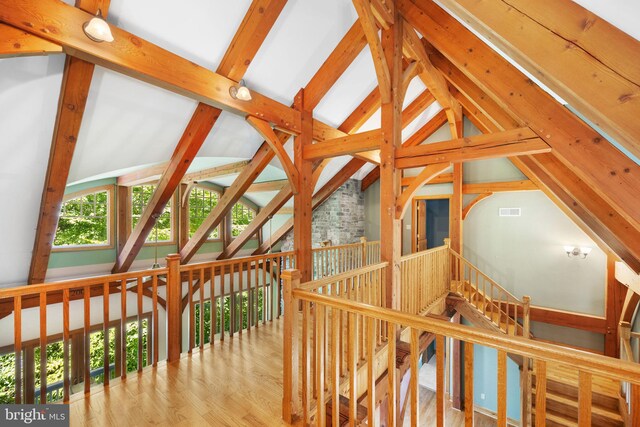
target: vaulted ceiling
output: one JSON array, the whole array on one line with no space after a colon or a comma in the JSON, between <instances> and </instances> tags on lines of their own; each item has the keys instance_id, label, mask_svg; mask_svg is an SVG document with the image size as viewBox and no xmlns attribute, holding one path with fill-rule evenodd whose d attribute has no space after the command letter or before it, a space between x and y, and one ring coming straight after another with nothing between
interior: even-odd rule
<instances>
[{"instance_id":1,"label":"vaulted ceiling","mask_svg":"<svg viewBox=\"0 0 640 427\"><path fill-rule=\"evenodd\" d=\"M640 5L622 1L581 0L576 2L626 33L611 32L602 21L566 0L556 3L550 0L522 12L523 0L494 0L484 9L470 1L445 0L438 2L452 12L445 12L430 1L399 0L394 3L413 27L424 36L430 61L446 79L452 94L471 120L482 132L494 132L528 125L553 148L553 153L513 158L514 163L602 245L611 249L636 271L640 270L640 219L637 153L640 142L634 126L617 126L638 112L640 56L628 56L639 51L640 28L632 17L640 16ZM249 88L285 108L291 105L300 88L316 89L314 119L347 133L380 128L378 84L372 54L362 32L353 3L345 0L305 1L253 1L232 1L193 0L186 6L170 1L78 0L79 8L103 6L111 25L136 36L128 41L136 46L156 46L236 81L244 78ZM64 46L69 54L99 65L87 82L88 94L66 185L119 175L169 161L189 122L203 96L191 96L175 88L188 86L203 76L168 68L179 83L169 83L123 70L128 64L113 65L110 49L122 51L122 39L111 46L93 46L64 23L74 21L52 0L0 0L0 21ZM8 205L0 214L0 225L5 243L0 251L1 282L21 282L26 278L42 204L42 189L49 161L65 64L64 54L33 56L21 51L29 42L2 45L10 27L1 26L0 37L0 77L0 191ZM221 111L198 150L189 172L253 157L265 139L236 111ZM605 82L587 94L563 81L563 67L553 68L554 54L570 71L580 61L553 45L564 34L605 66L623 76L630 92L618 94L621 104L611 107L597 97L597 91L615 90ZM410 80L404 107L416 106L402 133L405 142L425 127L441 111L440 103L420 99L429 94L420 78ZM316 189L322 188L337 173L364 178L376 167L341 155L320 169ZM503 17L530 22L537 12L546 15L540 25L550 27L556 37L527 50L527 33L499 22ZM275 156L255 181L286 179L281 163ZM268 25L248 29L256 41L238 41L236 34L251 12L252 22L271 21ZM588 44L599 30L605 37L616 34L616 43ZM547 93L562 101L595 125L595 132ZM229 59L235 42L255 47L255 52L237 52ZM522 82L529 78L552 89L527 88ZM329 57L343 68L333 72L322 67ZM457 19L491 45L490 49L465 30ZM256 203L267 205L274 192L261 197L254 194ZM218 185L231 186L236 176L217 179ZM624 154L596 133L602 129ZM578 141L601 138L592 148ZM528 77L523 78L510 63L526 70ZM510 100L514 93L531 103ZM283 146L291 155L293 138ZM546 54L551 58L546 63L535 56ZM353 53L339 45L348 41ZM369 106L369 114L353 115ZM56 51L55 44L41 49ZM44 14L29 13L36 7ZM154 59L158 51L146 51ZM102 49L101 54L83 49ZM605 47L612 53L604 59ZM341 54L350 60L339 61Z\"/></svg>"}]
</instances>

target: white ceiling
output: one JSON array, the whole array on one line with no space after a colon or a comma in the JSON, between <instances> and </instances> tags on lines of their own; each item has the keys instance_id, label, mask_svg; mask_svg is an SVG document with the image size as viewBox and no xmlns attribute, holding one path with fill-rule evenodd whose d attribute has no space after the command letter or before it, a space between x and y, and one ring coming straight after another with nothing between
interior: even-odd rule
<instances>
[{"instance_id":1,"label":"white ceiling","mask_svg":"<svg viewBox=\"0 0 640 427\"><path fill-rule=\"evenodd\" d=\"M0 192L7 203L0 213L0 225L4 243L0 249L0 284L23 281L27 274L54 123L64 61L63 54L46 57L0 59ZM68 183L118 175L121 171L168 160L196 105L194 101L96 66ZM288 105L300 87L304 87L354 22L357 16L350 0L290 0L247 71L246 78L249 87ZM250 0L191 0L184 5L168 0L112 0L109 15L110 22L205 67L215 70L250 4ZM316 108L314 116L337 127L377 84L369 50L365 48ZM251 158L262 140L241 118L230 113L223 113L200 151L198 165L211 165ZM640 14L640 2L636 0L577 0L580 4L600 15L636 38L640 38L640 27L636 22ZM411 123L403 133L405 139L438 111L436 104ZM345 157L334 159L320 177L319 187L350 159ZM278 160L259 179L284 179ZM425 88L417 79L411 84L407 97L407 104ZM380 116L378 112L362 127L361 131L379 127ZM269 194L253 197L262 205L267 204Z\"/></svg>"}]
</instances>

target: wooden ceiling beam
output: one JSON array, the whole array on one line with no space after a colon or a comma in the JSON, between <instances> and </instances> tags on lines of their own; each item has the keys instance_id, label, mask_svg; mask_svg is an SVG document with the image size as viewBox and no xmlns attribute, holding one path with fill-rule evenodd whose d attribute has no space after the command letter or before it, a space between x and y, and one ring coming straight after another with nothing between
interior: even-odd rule
<instances>
[{"instance_id":1,"label":"wooden ceiling beam","mask_svg":"<svg viewBox=\"0 0 640 427\"><path fill-rule=\"evenodd\" d=\"M390 72L382 47L381 41L378 35L378 29L371 5L370 0L352 0L357 13L370 49L378 82L378 87L380 92L380 96L383 103L390 102L391 96L391 87Z\"/></svg>"},{"instance_id":2,"label":"wooden ceiling beam","mask_svg":"<svg viewBox=\"0 0 640 427\"><path fill-rule=\"evenodd\" d=\"M367 161L365 162L371 163L377 166L381 165L380 164L380 150L378 149L379 150L364 151L356 153L353 154L353 157L361 159Z\"/></svg>"},{"instance_id":3,"label":"wooden ceiling beam","mask_svg":"<svg viewBox=\"0 0 640 427\"><path fill-rule=\"evenodd\" d=\"M248 193L255 192L264 192L279 191L285 187L286 187L289 182L288 178L287 180L280 180L260 182L251 184L248 188L246 192Z\"/></svg>"},{"instance_id":4,"label":"wooden ceiling beam","mask_svg":"<svg viewBox=\"0 0 640 427\"><path fill-rule=\"evenodd\" d=\"M500 192L527 191L534 191L539 189L537 185L531 180L522 180L518 181L496 182L491 182L467 184L463 184L463 193L468 194L497 193Z\"/></svg>"},{"instance_id":5,"label":"wooden ceiling beam","mask_svg":"<svg viewBox=\"0 0 640 427\"><path fill-rule=\"evenodd\" d=\"M407 157L402 148L398 150L396 163L396 167L403 169L419 167L434 163L441 163L445 162L460 163L475 160L490 159L500 157L518 156L528 154L548 153L552 150L542 138L535 138L527 139L517 142L488 142L475 144L464 146L456 142L450 143L437 143L419 146L414 148L426 148L421 152L424 154ZM431 145L438 145L438 148L429 149Z\"/></svg>"},{"instance_id":6,"label":"wooden ceiling beam","mask_svg":"<svg viewBox=\"0 0 640 427\"><path fill-rule=\"evenodd\" d=\"M229 164L217 166L185 174L182 180L183 183L194 183L220 177L238 174L248 165L249 161L247 159L242 161L234 162Z\"/></svg>"},{"instance_id":7,"label":"wooden ceiling beam","mask_svg":"<svg viewBox=\"0 0 640 427\"><path fill-rule=\"evenodd\" d=\"M525 0L497 0L480 2L472 0L445 0L440 2L481 34L491 39L493 43L543 83L637 156L640 157L640 93L640 69L631 58L640 58L640 42L571 0L544 0L533 2Z\"/></svg>"},{"instance_id":8,"label":"wooden ceiling beam","mask_svg":"<svg viewBox=\"0 0 640 427\"><path fill-rule=\"evenodd\" d=\"M463 208L462 215L462 220L465 220L468 215L474 206L475 206L480 202L485 199L493 195L492 191L487 193L483 193L479 194Z\"/></svg>"},{"instance_id":9,"label":"wooden ceiling beam","mask_svg":"<svg viewBox=\"0 0 640 427\"><path fill-rule=\"evenodd\" d=\"M315 144L305 147L303 155L305 160L313 160L344 155L349 155L360 152L373 150L380 147L380 142L382 137L382 133L380 129L377 129L360 133L351 134L347 136Z\"/></svg>"},{"instance_id":10,"label":"wooden ceiling beam","mask_svg":"<svg viewBox=\"0 0 640 427\"><path fill-rule=\"evenodd\" d=\"M430 43L502 107L521 119L554 149L553 154L557 157L636 227L640 229L640 198L629 198L640 186L640 167L585 123L551 97L442 9L429 0L397 0L396 6L410 23L420 30Z\"/></svg>"},{"instance_id":11,"label":"wooden ceiling beam","mask_svg":"<svg viewBox=\"0 0 640 427\"><path fill-rule=\"evenodd\" d=\"M280 128L296 133L300 131L300 114L292 108L265 96L254 90L250 101L234 100L229 93L229 88L237 85L237 81L207 69L149 42L114 25L109 25L115 40L113 43L95 43L85 36L82 29L82 24L92 18L91 14L55 0L0 0L0 21L62 46L65 53L84 60L212 106L244 116L252 115L268 121Z\"/></svg>"},{"instance_id":12,"label":"wooden ceiling beam","mask_svg":"<svg viewBox=\"0 0 640 427\"><path fill-rule=\"evenodd\" d=\"M381 103L379 90L376 86L349 116L344 121L339 128L342 130L351 129L350 133L357 131L380 107Z\"/></svg>"},{"instance_id":13,"label":"wooden ceiling beam","mask_svg":"<svg viewBox=\"0 0 640 427\"><path fill-rule=\"evenodd\" d=\"M433 184L452 183L453 181L453 173L442 173L429 180L429 184ZM414 175L409 177L403 177L401 181L401 187L407 187L412 184L416 177Z\"/></svg>"},{"instance_id":14,"label":"wooden ceiling beam","mask_svg":"<svg viewBox=\"0 0 640 427\"><path fill-rule=\"evenodd\" d=\"M140 185L158 180L167 166L169 162L164 162L159 164L155 165L119 176L116 181L117 185L129 187L131 186Z\"/></svg>"},{"instance_id":15,"label":"wooden ceiling beam","mask_svg":"<svg viewBox=\"0 0 640 427\"><path fill-rule=\"evenodd\" d=\"M50 255L58 224L65 189L85 109L94 69L94 64L72 57L67 57L65 62L48 164L44 182L28 278L28 284L44 283L48 267ZM78 0L76 5L93 14L97 12L98 8L102 8L106 17L109 7L109 0ZM0 6L0 15L4 12ZM82 13L87 13L82 10L76 9Z\"/></svg>"},{"instance_id":16,"label":"wooden ceiling beam","mask_svg":"<svg viewBox=\"0 0 640 427\"><path fill-rule=\"evenodd\" d=\"M24 31L5 24L0 24L0 59L15 57L34 56L62 53L63 51L62 46L48 41Z\"/></svg>"},{"instance_id":17,"label":"wooden ceiling beam","mask_svg":"<svg viewBox=\"0 0 640 427\"><path fill-rule=\"evenodd\" d=\"M297 169L293 162L285 150L283 145L274 131L268 122L252 117L247 117L247 121L265 140L269 145L280 162L287 176L294 194L297 194L299 190L298 186L299 178L299 174Z\"/></svg>"},{"instance_id":18,"label":"wooden ceiling beam","mask_svg":"<svg viewBox=\"0 0 640 427\"><path fill-rule=\"evenodd\" d=\"M409 186L403 190L400 196L396 202L396 219L402 219L414 195L422 186L427 184L434 178L453 165L450 163L446 162L444 163L440 163L427 165L413 180Z\"/></svg>"},{"instance_id":19,"label":"wooden ceiling beam","mask_svg":"<svg viewBox=\"0 0 640 427\"><path fill-rule=\"evenodd\" d=\"M189 166L197 154L200 148L222 111L202 104L193 116L188 125L157 185L143 213L124 246L118 255L112 273L122 273L129 269L156 223L157 219L162 213L167 203L173 196Z\"/></svg>"}]
</instances>

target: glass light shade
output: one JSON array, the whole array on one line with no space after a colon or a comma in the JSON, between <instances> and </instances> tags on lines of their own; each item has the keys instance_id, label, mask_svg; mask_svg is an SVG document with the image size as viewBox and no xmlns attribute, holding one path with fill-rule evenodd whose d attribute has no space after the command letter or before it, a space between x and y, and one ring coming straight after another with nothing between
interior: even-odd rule
<instances>
[{"instance_id":1,"label":"glass light shade","mask_svg":"<svg viewBox=\"0 0 640 427\"><path fill-rule=\"evenodd\" d=\"M565 251L565 252L570 253L574 250L574 247L572 246L565 246L563 247Z\"/></svg>"},{"instance_id":2,"label":"glass light shade","mask_svg":"<svg viewBox=\"0 0 640 427\"><path fill-rule=\"evenodd\" d=\"M585 256L589 254L592 250L592 248L590 247L581 247L580 249L583 255Z\"/></svg>"},{"instance_id":3,"label":"glass light shade","mask_svg":"<svg viewBox=\"0 0 640 427\"><path fill-rule=\"evenodd\" d=\"M237 93L236 95L237 99L244 101L248 101L252 99L251 94L249 90L246 86L241 86L237 89Z\"/></svg>"},{"instance_id":4,"label":"glass light shade","mask_svg":"<svg viewBox=\"0 0 640 427\"><path fill-rule=\"evenodd\" d=\"M107 22L98 15L87 22L83 25L83 29L88 38L96 42L113 42L114 39Z\"/></svg>"}]
</instances>

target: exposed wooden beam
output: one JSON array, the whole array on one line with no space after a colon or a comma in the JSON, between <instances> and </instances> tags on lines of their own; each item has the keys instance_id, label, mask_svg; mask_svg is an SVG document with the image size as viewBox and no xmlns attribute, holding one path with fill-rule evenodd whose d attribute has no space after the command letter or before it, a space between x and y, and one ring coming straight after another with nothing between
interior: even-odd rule
<instances>
[{"instance_id":1,"label":"exposed wooden beam","mask_svg":"<svg viewBox=\"0 0 640 427\"><path fill-rule=\"evenodd\" d=\"M177 146L167 167L163 173L139 221L136 225L122 250L118 255L117 259L112 271L114 273L124 272L129 269L156 223L157 219L162 213L167 203L171 198L180 184L185 173L191 163L196 156L200 148L222 111L205 105L201 105L196 110L185 130L182 137Z\"/></svg>"},{"instance_id":2,"label":"exposed wooden beam","mask_svg":"<svg viewBox=\"0 0 640 427\"><path fill-rule=\"evenodd\" d=\"M462 213L462 220L465 220L472 208L478 204L478 203L494 194L491 192L487 192L487 193L483 193L479 194L470 202L463 208Z\"/></svg>"},{"instance_id":3,"label":"exposed wooden beam","mask_svg":"<svg viewBox=\"0 0 640 427\"><path fill-rule=\"evenodd\" d=\"M438 164L433 164L427 165L406 189L401 194L396 203L396 219L402 219L406 210L415 194L423 185L428 184L430 180L437 176L445 170L451 167L451 163L440 163Z\"/></svg>"},{"instance_id":4,"label":"exposed wooden beam","mask_svg":"<svg viewBox=\"0 0 640 427\"><path fill-rule=\"evenodd\" d=\"M370 0L372 12L380 26L386 30L388 30L394 21L394 13L393 2L390 0Z\"/></svg>"},{"instance_id":5,"label":"exposed wooden beam","mask_svg":"<svg viewBox=\"0 0 640 427\"><path fill-rule=\"evenodd\" d=\"M354 132L358 129L379 109L381 101L380 100L380 92L376 86L369 94L351 114L345 120L340 127L341 130L351 129L350 133Z\"/></svg>"},{"instance_id":6,"label":"exposed wooden beam","mask_svg":"<svg viewBox=\"0 0 640 427\"><path fill-rule=\"evenodd\" d=\"M429 184L453 183L453 173L443 173L429 180ZM404 187L410 186L416 178L414 175L410 177L403 177L401 182L401 186Z\"/></svg>"},{"instance_id":7,"label":"exposed wooden beam","mask_svg":"<svg viewBox=\"0 0 640 427\"><path fill-rule=\"evenodd\" d=\"M531 191L539 189L535 183L530 180L522 180L520 181L494 182L477 183L469 184L464 184L462 189L464 194L473 194L492 193L501 192L524 191Z\"/></svg>"},{"instance_id":8,"label":"exposed wooden beam","mask_svg":"<svg viewBox=\"0 0 640 427\"><path fill-rule=\"evenodd\" d=\"M215 207L205 219L199 228L180 252L182 264L190 261L197 251L206 240L213 229L218 226L226 214L241 197L246 191L251 184L259 175L274 157L273 151L265 141L260 147L250 162L235 180L231 186L227 188ZM284 136L288 139L288 134Z\"/></svg>"},{"instance_id":9,"label":"exposed wooden beam","mask_svg":"<svg viewBox=\"0 0 640 427\"><path fill-rule=\"evenodd\" d=\"M278 191L285 187L289 182L289 180L278 180L274 181L267 181L255 183L251 184L246 191L247 193L256 192L263 192Z\"/></svg>"},{"instance_id":10,"label":"exposed wooden beam","mask_svg":"<svg viewBox=\"0 0 640 427\"><path fill-rule=\"evenodd\" d=\"M621 319L623 308L627 293L631 291L616 279L615 273L617 257L610 252L607 256L607 272L605 290L605 313L606 323L605 346L605 355L612 357L619 358L620 345L619 326Z\"/></svg>"},{"instance_id":11,"label":"exposed wooden beam","mask_svg":"<svg viewBox=\"0 0 640 427\"><path fill-rule=\"evenodd\" d=\"M247 121L264 139L274 152L274 153L279 160L287 176L292 188L294 194L298 194L299 175L298 170L285 150L280 140L268 122L252 117L247 117Z\"/></svg>"},{"instance_id":12,"label":"exposed wooden beam","mask_svg":"<svg viewBox=\"0 0 640 427\"><path fill-rule=\"evenodd\" d=\"M62 47L36 36L8 25L0 24L0 59L5 58L24 56L32 56L62 53Z\"/></svg>"},{"instance_id":13,"label":"exposed wooden beam","mask_svg":"<svg viewBox=\"0 0 640 427\"><path fill-rule=\"evenodd\" d=\"M405 141L402 145L404 147L408 147L418 145L422 143L443 125L448 121L444 110L442 110L438 113L423 126ZM379 179L380 173L379 167L375 167L362 181L361 186L361 191L365 191L369 186ZM403 123L404 121L404 111L403 113ZM407 186L408 184L402 184L403 186Z\"/></svg>"},{"instance_id":14,"label":"exposed wooden beam","mask_svg":"<svg viewBox=\"0 0 640 427\"><path fill-rule=\"evenodd\" d=\"M58 224L60 211L69 172L85 108L95 65L76 58L66 57L64 68L47 170L45 176L28 279L28 284L43 283L45 280L52 246ZM108 13L109 1L91 0L78 0L77 6L95 14L100 7L104 8L104 14ZM0 16L3 12L0 5ZM76 9L82 13L87 13L82 10Z\"/></svg>"},{"instance_id":15,"label":"exposed wooden beam","mask_svg":"<svg viewBox=\"0 0 640 427\"><path fill-rule=\"evenodd\" d=\"M303 154L305 160L313 160L352 154L364 151L368 151L376 149L380 147L380 142L382 137L382 133L380 129L376 129L370 131L352 134L347 136L310 145L306 147Z\"/></svg>"},{"instance_id":16,"label":"exposed wooden beam","mask_svg":"<svg viewBox=\"0 0 640 427\"><path fill-rule=\"evenodd\" d=\"M606 319L602 317L592 315L569 311L537 306L531 306L530 311L530 317L531 321L539 322L583 330L589 331L602 334L606 334ZM507 312L511 315L515 315L514 305L507 307L505 303L501 303L501 309ZM518 316L522 317L522 310L519 306L518 311Z\"/></svg>"},{"instance_id":17,"label":"exposed wooden beam","mask_svg":"<svg viewBox=\"0 0 640 427\"><path fill-rule=\"evenodd\" d=\"M229 93L229 88L236 85L237 81L211 71L149 42L114 25L109 25L115 40L111 43L94 43L83 34L82 24L92 18L91 14L55 0L0 0L0 21L62 46L67 54L163 88L212 106L245 116L253 115L273 123L278 127L297 133L300 128L300 114L293 109L263 95L254 90L250 101L234 100ZM50 17L57 18L53 22Z\"/></svg>"},{"instance_id":18,"label":"exposed wooden beam","mask_svg":"<svg viewBox=\"0 0 640 427\"><path fill-rule=\"evenodd\" d=\"M286 0L254 0L249 7L239 27L236 31L233 39L227 49L223 58L218 67L217 72L222 75L237 81L242 79L248 68L269 32L286 4Z\"/></svg>"},{"instance_id":19,"label":"exposed wooden beam","mask_svg":"<svg viewBox=\"0 0 640 427\"><path fill-rule=\"evenodd\" d=\"M571 105L640 158L640 123L637 119L640 115L640 70L629 58L640 58L640 43L632 37L573 1L567 0L545 0L533 2L522 0L497 0L480 2L471 0L446 0L440 2L481 34L491 39L493 43Z\"/></svg>"},{"instance_id":20,"label":"exposed wooden beam","mask_svg":"<svg viewBox=\"0 0 640 427\"><path fill-rule=\"evenodd\" d=\"M233 240L230 243L218 257L217 259L226 259L234 256L244 245L263 225L267 223L272 216L274 212L278 212L286 202L290 199L293 194L291 187L287 182L285 187L281 189L277 195L262 209L260 211L247 227Z\"/></svg>"},{"instance_id":21,"label":"exposed wooden beam","mask_svg":"<svg viewBox=\"0 0 640 427\"><path fill-rule=\"evenodd\" d=\"M358 21L356 21L315 74L314 76L305 87L306 101L309 108L314 109L328 91L363 49L367 42L362 26Z\"/></svg>"},{"instance_id":22,"label":"exposed wooden beam","mask_svg":"<svg viewBox=\"0 0 640 427\"><path fill-rule=\"evenodd\" d=\"M365 151L353 154L353 157L359 158L366 161L370 163L372 163L378 166L380 165L380 150L372 150L370 151Z\"/></svg>"},{"instance_id":23,"label":"exposed wooden beam","mask_svg":"<svg viewBox=\"0 0 640 427\"><path fill-rule=\"evenodd\" d=\"M378 36L378 30L375 18L373 14L369 0L352 0L357 13L371 52L378 82L378 86L382 102L390 102L391 96L391 87L390 72L388 64L385 58L381 42Z\"/></svg>"},{"instance_id":24,"label":"exposed wooden beam","mask_svg":"<svg viewBox=\"0 0 640 427\"><path fill-rule=\"evenodd\" d=\"M430 106L436 101L433 95L429 90L425 90L412 101L402 112L402 121L401 123L403 128L409 125L414 120Z\"/></svg>"},{"instance_id":25,"label":"exposed wooden beam","mask_svg":"<svg viewBox=\"0 0 640 427\"><path fill-rule=\"evenodd\" d=\"M130 187L156 181L158 180L168 165L167 161L162 163L122 175L117 178L117 185Z\"/></svg>"},{"instance_id":26,"label":"exposed wooden beam","mask_svg":"<svg viewBox=\"0 0 640 427\"><path fill-rule=\"evenodd\" d=\"M506 142L500 138L492 139L490 134L443 142L398 149L397 153L396 168L408 168L424 166L428 164L443 162L452 162L457 163L466 161L529 154L546 153L552 150L542 139L520 133L520 135Z\"/></svg>"},{"instance_id":27,"label":"exposed wooden beam","mask_svg":"<svg viewBox=\"0 0 640 427\"><path fill-rule=\"evenodd\" d=\"M531 128L554 149L554 154L603 198L638 228L640 223L640 198L628 198L640 185L640 167L568 110L557 102L479 39L446 12L428 0L399 0L396 5L402 12L403 16L425 35L428 41L501 106L528 123Z\"/></svg>"},{"instance_id":28,"label":"exposed wooden beam","mask_svg":"<svg viewBox=\"0 0 640 427\"><path fill-rule=\"evenodd\" d=\"M238 174L245 168L250 161L246 160L231 163L202 170L185 174L182 180L183 183L191 183L208 180L213 178Z\"/></svg>"}]
</instances>

